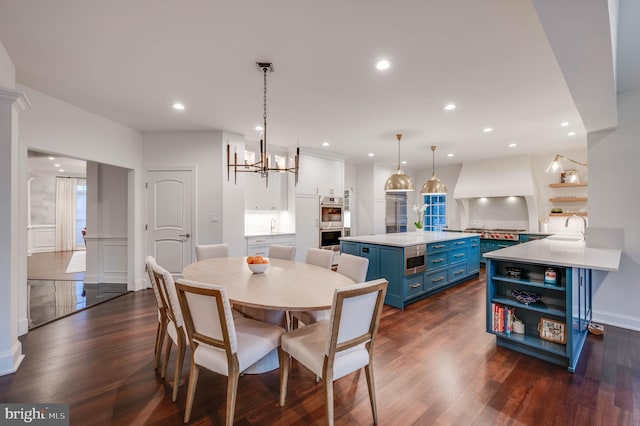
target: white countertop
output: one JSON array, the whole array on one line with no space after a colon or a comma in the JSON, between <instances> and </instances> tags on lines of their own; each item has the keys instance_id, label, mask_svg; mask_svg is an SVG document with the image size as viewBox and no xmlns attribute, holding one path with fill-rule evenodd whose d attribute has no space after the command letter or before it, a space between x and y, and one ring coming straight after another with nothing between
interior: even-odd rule
<instances>
[{"instance_id":1,"label":"white countertop","mask_svg":"<svg viewBox=\"0 0 640 426\"><path fill-rule=\"evenodd\" d=\"M245 234L245 238L257 237L272 236L280 236L291 235L295 235L295 232L256 232L252 233L247 233Z\"/></svg>"},{"instance_id":2,"label":"white countertop","mask_svg":"<svg viewBox=\"0 0 640 426\"><path fill-rule=\"evenodd\" d=\"M480 236L480 234L459 232L432 232L426 231L423 233L409 232L371 235L344 237L340 238L341 241L347 241L398 247L406 247L434 242L456 240L463 238Z\"/></svg>"},{"instance_id":3,"label":"white countertop","mask_svg":"<svg viewBox=\"0 0 640 426\"><path fill-rule=\"evenodd\" d=\"M559 241L554 241L546 239L540 239L483 254L485 258L501 260L508 260L535 263L609 271L618 271L621 258L621 249L587 247L584 241L575 242Z\"/></svg>"}]
</instances>

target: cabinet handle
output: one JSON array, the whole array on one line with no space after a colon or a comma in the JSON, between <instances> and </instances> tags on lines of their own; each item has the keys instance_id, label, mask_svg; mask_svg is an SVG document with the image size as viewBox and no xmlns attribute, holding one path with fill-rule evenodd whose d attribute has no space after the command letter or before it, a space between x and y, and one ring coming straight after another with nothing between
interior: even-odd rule
<instances>
[{"instance_id":1,"label":"cabinet handle","mask_svg":"<svg viewBox=\"0 0 640 426\"><path fill-rule=\"evenodd\" d=\"M268 240L257 240L254 242L259 243L263 243L267 241Z\"/></svg>"},{"instance_id":2,"label":"cabinet handle","mask_svg":"<svg viewBox=\"0 0 640 426\"><path fill-rule=\"evenodd\" d=\"M260 252L256 252L256 255L264 255L268 254L264 251Z\"/></svg>"},{"instance_id":3,"label":"cabinet handle","mask_svg":"<svg viewBox=\"0 0 640 426\"><path fill-rule=\"evenodd\" d=\"M453 256L456 258L463 257L464 257L464 254L457 254Z\"/></svg>"},{"instance_id":4,"label":"cabinet handle","mask_svg":"<svg viewBox=\"0 0 640 426\"><path fill-rule=\"evenodd\" d=\"M457 241L453 243L455 244L453 245L462 245L466 243L463 241Z\"/></svg>"},{"instance_id":5,"label":"cabinet handle","mask_svg":"<svg viewBox=\"0 0 640 426\"><path fill-rule=\"evenodd\" d=\"M435 259L431 262L435 264L436 263L440 263L444 261L444 259L442 258L438 258L440 259Z\"/></svg>"},{"instance_id":6,"label":"cabinet handle","mask_svg":"<svg viewBox=\"0 0 640 426\"><path fill-rule=\"evenodd\" d=\"M444 246L446 245L436 245L432 247L436 249L442 248L446 247Z\"/></svg>"},{"instance_id":7,"label":"cabinet handle","mask_svg":"<svg viewBox=\"0 0 640 426\"><path fill-rule=\"evenodd\" d=\"M439 277L431 280L432 283L437 283L435 282L443 281L445 278L442 276Z\"/></svg>"},{"instance_id":8,"label":"cabinet handle","mask_svg":"<svg viewBox=\"0 0 640 426\"><path fill-rule=\"evenodd\" d=\"M460 269L462 270L454 271L454 275L458 275L464 273L464 269Z\"/></svg>"},{"instance_id":9,"label":"cabinet handle","mask_svg":"<svg viewBox=\"0 0 640 426\"><path fill-rule=\"evenodd\" d=\"M420 287L420 284L418 283L414 283L416 284L413 284L412 283L411 288L416 288Z\"/></svg>"}]
</instances>

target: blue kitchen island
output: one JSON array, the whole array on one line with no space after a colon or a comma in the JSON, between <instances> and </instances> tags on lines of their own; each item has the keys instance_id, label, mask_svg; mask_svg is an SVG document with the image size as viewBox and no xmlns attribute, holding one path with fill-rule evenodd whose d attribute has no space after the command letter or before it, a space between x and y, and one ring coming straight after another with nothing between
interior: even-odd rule
<instances>
[{"instance_id":1,"label":"blue kitchen island","mask_svg":"<svg viewBox=\"0 0 640 426\"><path fill-rule=\"evenodd\" d=\"M480 268L480 240L478 234L457 232L408 232L347 237L341 238L340 252L368 258L369 262L367 281L384 277L389 282L385 300L385 304L401 309L405 306L441 290L465 281L478 275Z\"/></svg>"}]
</instances>

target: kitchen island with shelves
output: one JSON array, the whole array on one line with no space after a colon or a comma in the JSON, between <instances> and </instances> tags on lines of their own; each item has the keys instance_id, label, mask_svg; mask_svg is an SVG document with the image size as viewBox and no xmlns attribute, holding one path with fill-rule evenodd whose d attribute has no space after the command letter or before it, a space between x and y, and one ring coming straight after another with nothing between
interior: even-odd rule
<instances>
[{"instance_id":1,"label":"kitchen island with shelves","mask_svg":"<svg viewBox=\"0 0 640 426\"><path fill-rule=\"evenodd\" d=\"M401 309L405 306L443 289L460 283L478 274L480 270L480 242L478 234L457 232L430 232L426 231L347 237L341 238L341 253L345 253L368 258L369 267L366 279L371 280L384 277L389 283L384 303Z\"/></svg>"},{"instance_id":2,"label":"kitchen island with shelves","mask_svg":"<svg viewBox=\"0 0 640 426\"><path fill-rule=\"evenodd\" d=\"M591 319L591 299L592 295L591 280L592 270L618 271L622 250L587 247L584 241L556 241L548 239L540 239L484 254L487 264L486 331L496 335L496 344L566 367L569 371L574 372L587 336L588 326ZM517 334L510 320L516 317L523 326ZM524 293L529 298L526 304L516 298Z\"/></svg>"}]
</instances>

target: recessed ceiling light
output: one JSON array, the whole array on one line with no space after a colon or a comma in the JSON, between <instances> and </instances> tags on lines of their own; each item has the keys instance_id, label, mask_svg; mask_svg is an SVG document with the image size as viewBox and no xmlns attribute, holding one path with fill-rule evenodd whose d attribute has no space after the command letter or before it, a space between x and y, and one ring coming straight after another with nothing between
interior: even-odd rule
<instances>
[{"instance_id":1,"label":"recessed ceiling light","mask_svg":"<svg viewBox=\"0 0 640 426\"><path fill-rule=\"evenodd\" d=\"M406 162L408 161L405 160L401 161L402 166L403 165L406 165L408 163Z\"/></svg>"},{"instance_id":2,"label":"recessed ceiling light","mask_svg":"<svg viewBox=\"0 0 640 426\"><path fill-rule=\"evenodd\" d=\"M265 129L262 126L258 125L253 128L257 131L261 131Z\"/></svg>"},{"instance_id":3,"label":"recessed ceiling light","mask_svg":"<svg viewBox=\"0 0 640 426\"><path fill-rule=\"evenodd\" d=\"M369 158L370 157L372 157L376 154L372 153L368 153Z\"/></svg>"},{"instance_id":4,"label":"recessed ceiling light","mask_svg":"<svg viewBox=\"0 0 640 426\"><path fill-rule=\"evenodd\" d=\"M176 102L171 106L176 110L180 110L180 111L185 109L185 107L182 103Z\"/></svg>"},{"instance_id":5,"label":"recessed ceiling light","mask_svg":"<svg viewBox=\"0 0 640 426\"><path fill-rule=\"evenodd\" d=\"M55 161L55 157L51 156L49 156L48 159L53 161L54 159Z\"/></svg>"},{"instance_id":6,"label":"recessed ceiling light","mask_svg":"<svg viewBox=\"0 0 640 426\"><path fill-rule=\"evenodd\" d=\"M559 124L563 127L565 127L569 125L569 122L566 122L566 121Z\"/></svg>"},{"instance_id":7,"label":"recessed ceiling light","mask_svg":"<svg viewBox=\"0 0 640 426\"><path fill-rule=\"evenodd\" d=\"M510 148L516 147L518 145L515 143L511 143L507 146Z\"/></svg>"},{"instance_id":8,"label":"recessed ceiling light","mask_svg":"<svg viewBox=\"0 0 640 426\"><path fill-rule=\"evenodd\" d=\"M60 166L60 164L54 164L53 166L57 168L61 167Z\"/></svg>"},{"instance_id":9,"label":"recessed ceiling light","mask_svg":"<svg viewBox=\"0 0 640 426\"><path fill-rule=\"evenodd\" d=\"M330 143L326 141L322 143L322 146L327 147L331 144Z\"/></svg>"},{"instance_id":10,"label":"recessed ceiling light","mask_svg":"<svg viewBox=\"0 0 640 426\"><path fill-rule=\"evenodd\" d=\"M456 105L451 103L449 104L447 104L444 108L445 110L450 111L456 109Z\"/></svg>"},{"instance_id":11,"label":"recessed ceiling light","mask_svg":"<svg viewBox=\"0 0 640 426\"><path fill-rule=\"evenodd\" d=\"M447 154L448 157L454 157L454 154L452 153Z\"/></svg>"},{"instance_id":12,"label":"recessed ceiling light","mask_svg":"<svg viewBox=\"0 0 640 426\"><path fill-rule=\"evenodd\" d=\"M389 61L387 60L381 60L376 63L376 68L379 70L387 70L390 66L391 65Z\"/></svg>"},{"instance_id":13,"label":"recessed ceiling light","mask_svg":"<svg viewBox=\"0 0 640 426\"><path fill-rule=\"evenodd\" d=\"M66 170L62 169L59 169L59 172L63 172Z\"/></svg>"},{"instance_id":14,"label":"recessed ceiling light","mask_svg":"<svg viewBox=\"0 0 640 426\"><path fill-rule=\"evenodd\" d=\"M493 131L493 128L489 127L485 128L483 130L484 133L489 133Z\"/></svg>"},{"instance_id":15,"label":"recessed ceiling light","mask_svg":"<svg viewBox=\"0 0 640 426\"><path fill-rule=\"evenodd\" d=\"M574 136L575 134L575 132L570 132L569 131L568 136Z\"/></svg>"}]
</instances>

